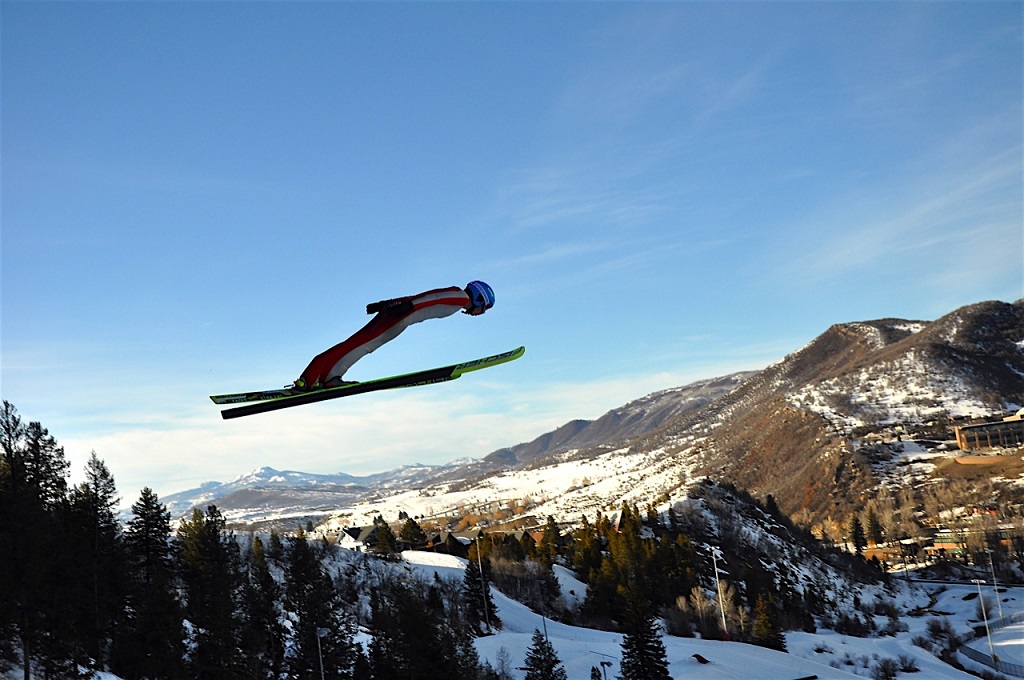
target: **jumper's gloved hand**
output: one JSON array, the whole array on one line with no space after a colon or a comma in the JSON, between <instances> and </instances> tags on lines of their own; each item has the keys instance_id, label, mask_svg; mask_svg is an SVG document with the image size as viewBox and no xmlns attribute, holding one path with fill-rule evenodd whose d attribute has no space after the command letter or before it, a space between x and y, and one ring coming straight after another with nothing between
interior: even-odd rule
<instances>
[{"instance_id":1,"label":"jumper's gloved hand","mask_svg":"<svg viewBox=\"0 0 1024 680\"><path fill-rule=\"evenodd\" d=\"M414 306L412 301L407 299L392 299L375 302L367 305L366 310L368 314L373 314L382 312L390 316L401 316L413 311Z\"/></svg>"}]
</instances>

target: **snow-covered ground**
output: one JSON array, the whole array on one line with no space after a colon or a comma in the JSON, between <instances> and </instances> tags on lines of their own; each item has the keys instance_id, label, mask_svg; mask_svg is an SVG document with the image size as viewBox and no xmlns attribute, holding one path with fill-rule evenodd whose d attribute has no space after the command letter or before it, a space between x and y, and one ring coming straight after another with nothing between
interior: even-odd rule
<instances>
[{"instance_id":1,"label":"snow-covered ground","mask_svg":"<svg viewBox=\"0 0 1024 680\"><path fill-rule=\"evenodd\" d=\"M786 635L788 654L747 644L665 636L664 641L673 678L731 678L753 680L807 677L815 674L820 679L868 677L880 659L910 659L919 669L918 679L975 677L941 662L936 656L912 643L914 636L926 636L927 621L938 616L945 616L958 634L966 633L976 625L977 588L972 585L918 585L934 594L935 602L928 615L901 618L909 630L892 637L857 638L824 630L817 633L790 632ZM545 619L521 604L491 590L502 622L502 630L475 642L479 655L496 667L501 649L505 649L511 662L513 678L524 678L522 667L534 629L545 630L571 680L588 680L591 668L605 661L613 664L607 668L607 678L618 677L622 635L576 627ZM411 567L431 577L435 572L443 578L461 578L465 559L430 553L407 552L402 555ZM1012 663L1024 657L1024 624L995 631L993 638L999 657ZM1024 588L1007 588L1001 595L1004 615L1024 611ZM567 597L581 598L587 586L575 580L568 570L555 570ZM926 592L905 590L894 598L899 607L912 608L928 597ZM979 638L971 645L987 654L987 639ZM710 662L703 665L695 659L695 653ZM990 587L984 596L993 596ZM974 663L971 668L985 668Z\"/></svg>"},{"instance_id":2,"label":"snow-covered ground","mask_svg":"<svg viewBox=\"0 0 1024 680\"><path fill-rule=\"evenodd\" d=\"M932 601L925 615L901 617L908 630L893 636L862 638L843 635L823 629L816 633L794 632L786 633L787 654L747 644L668 636L663 637L672 678L774 680L815 676L821 679L869 677L881 659L909 660L920 670L915 673L903 673L899 676L921 680L976 677L951 667L911 641L918 636L927 637L928 621L944 617L956 633L963 635L982 623L977 617L977 585L914 584L914 589L903 587L890 597L902 611ZM618 678L622 638L620 634L571 626L545 618L492 588L492 593L502 624L501 630L475 641L479 656L497 669L501 655L506 657L513 679L522 680L526 675L522 668L534 629L545 631L571 680L589 680L591 669L606 661L607 678ZM403 555L405 567L428 578L463 579L466 560L452 556L407 550ZM1024 623L993 630L992 643L1000 659L1012 663L1024 663ZM1024 587L1001 587L1000 603L1004 617L1024 612ZM586 587L564 568L554 569L568 604L585 596ZM970 647L988 655L988 641L984 636L970 642ZM964 666L980 672L986 668L960 654L959 659ZM984 596L992 606L992 616L998 616L991 587L983 587ZM119 680L116 676L99 672L98 680ZM8 680L20 676L18 669L0 676ZM702 664L694 655L708 661Z\"/></svg>"},{"instance_id":3,"label":"snow-covered ground","mask_svg":"<svg viewBox=\"0 0 1024 680\"><path fill-rule=\"evenodd\" d=\"M578 520L584 514L593 519L596 513L617 509L622 500L643 504L678 486L682 480L687 480L696 461L689 461L687 455L664 456L661 450L643 453L629 453L625 450L616 450L588 460L566 460L553 465L523 470L508 471L492 475L469 488L457 487L444 483L383 497L374 502L360 503L338 509L332 517L319 525L318 529L336 532L346 526L369 525L378 514L392 522L402 511L414 518L430 518L452 512L458 507L485 508L527 500L531 503L530 513L541 518L551 515L560 520ZM610 506L609 499L617 499Z\"/></svg>"}]
</instances>

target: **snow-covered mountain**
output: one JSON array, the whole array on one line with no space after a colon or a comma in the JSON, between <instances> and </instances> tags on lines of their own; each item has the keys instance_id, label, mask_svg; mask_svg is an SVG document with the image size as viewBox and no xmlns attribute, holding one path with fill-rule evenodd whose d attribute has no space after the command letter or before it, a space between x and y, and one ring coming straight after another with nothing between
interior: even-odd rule
<instances>
[{"instance_id":1,"label":"snow-covered mountain","mask_svg":"<svg viewBox=\"0 0 1024 680\"><path fill-rule=\"evenodd\" d=\"M455 470L460 470L471 461L463 460L440 466L411 465L367 476L356 476L344 473L328 474L316 474L294 471L281 471L265 466L242 475L228 482L207 482L199 487L170 495L162 499L174 517L184 516L194 507L203 508L212 503L238 518L255 519L260 516L301 517L322 515L325 509L363 499L376 493L416 486L434 481Z\"/></svg>"},{"instance_id":2,"label":"snow-covered mountain","mask_svg":"<svg viewBox=\"0 0 1024 680\"><path fill-rule=\"evenodd\" d=\"M368 502L397 493L441 484L464 486L516 467L526 465L540 457L588 446L608 446L650 431L675 418L712 402L755 373L748 371L653 393L613 410L594 421L575 420L530 442L493 452L482 459L464 459L436 466L414 465L366 476L355 476L343 473L322 475L263 467L225 483L212 482L162 498L174 517L182 517L193 508L215 503L230 521L278 523L292 527L296 520L319 519L333 509Z\"/></svg>"},{"instance_id":3,"label":"snow-covered mountain","mask_svg":"<svg viewBox=\"0 0 1024 680\"><path fill-rule=\"evenodd\" d=\"M215 502L230 521L278 521L292 527L296 518L335 516L342 523L358 523L378 515L445 516L460 508L474 508L506 521L519 512L521 523L551 515L566 521L617 507L624 500L642 504L677 496L695 481L707 477L728 481L760 498L771 493L784 511L809 523L847 504L855 504L886 475L859 451L860 441L868 432L898 431L905 437L951 438L950 418L989 415L1016 410L1024 403L1024 300L1015 303L987 302L963 307L933 322L895 319L836 324L803 348L759 372L730 375L661 391L633 401L593 421L573 421L530 442L495 451L481 459L440 466L412 466L372 476L318 475L261 469L225 484L209 484L165 499L177 516L192 506Z\"/></svg>"},{"instance_id":4,"label":"snow-covered mountain","mask_svg":"<svg viewBox=\"0 0 1024 680\"><path fill-rule=\"evenodd\" d=\"M812 521L845 504L855 504L876 484L878 472L858 450L860 437L898 425L909 439L924 434L952 439L951 418L969 416L999 416L1017 410L1024 401L1024 300L1015 303L987 302L963 307L933 322L890 319L834 325L811 343L761 372L724 397L633 444L632 450L688 450L701 458L697 473L725 479L760 496L772 493L786 512Z\"/></svg>"},{"instance_id":5,"label":"snow-covered mountain","mask_svg":"<svg viewBox=\"0 0 1024 680\"><path fill-rule=\"evenodd\" d=\"M590 447L608 447L655 430L668 422L699 409L733 390L757 372L740 372L653 393L610 411L594 421L575 420L530 442L498 450L488 455L484 461L504 466L515 466L528 464L550 454Z\"/></svg>"}]
</instances>

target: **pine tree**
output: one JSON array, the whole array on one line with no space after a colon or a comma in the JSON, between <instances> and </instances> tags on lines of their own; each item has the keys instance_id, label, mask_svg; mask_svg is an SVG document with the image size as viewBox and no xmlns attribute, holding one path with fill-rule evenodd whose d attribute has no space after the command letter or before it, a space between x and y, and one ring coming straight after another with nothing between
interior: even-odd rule
<instances>
[{"instance_id":1,"label":"pine tree","mask_svg":"<svg viewBox=\"0 0 1024 680\"><path fill-rule=\"evenodd\" d=\"M672 680L668 670L667 654L656 619L648 603L642 599L642 594L635 588L630 590L626 598L626 629L622 643L622 653L619 680Z\"/></svg>"},{"instance_id":2,"label":"pine tree","mask_svg":"<svg viewBox=\"0 0 1024 680\"><path fill-rule=\"evenodd\" d=\"M71 641L75 639L69 620L64 614L64 602L74 584L68 579L66 556L67 463L63 449L39 422L24 423L13 405L4 399L0 414L0 518L0 608L0 632L5 632L5 639L16 639L26 678L33 662L37 662L43 672L55 676L73 673Z\"/></svg>"},{"instance_id":3,"label":"pine tree","mask_svg":"<svg viewBox=\"0 0 1024 680\"><path fill-rule=\"evenodd\" d=\"M550 614L555 613L564 607L564 603L562 593L561 586L555 574L553 566L545 566L542 564L538 564L539 572L537 576L541 600L543 604L542 609Z\"/></svg>"},{"instance_id":4,"label":"pine tree","mask_svg":"<svg viewBox=\"0 0 1024 680\"><path fill-rule=\"evenodd\" d=\"M71 490L68 508L68 541L64 547L75 556L67 566L74 584L65 603L67 615L73 623L76 636L77 663L84 667L106 669L116 622L124 608L125 593L123 588L124 558L121 528L114 512L118 503L114 480L107 467L93 451L86 467L86 481Z\"/></svg>"},{"instance_id":5,"label":"pine tree","mask_svg":"<svg viewBox=\"0 0 1024 680\"><path fill-rule=\"evenodd\" d=\"M413 518L406 518L405 522L402 527L399 538L413 549L419 549L425 546L427 541L427 537L421 526Z\"/></svg>"},{"instance_id":6,"label":"pine tree","mask_svg":"<svg viewBox=\"0 0 1024 680\"><path fill-rule=\"evenodd\" d=\"M205 514L194 508L192 518L179 526L177 539L181 556L181 573L186 595L186 615L192 625L193 635L189 660L190 675L198 680L239 677L235 655L237 623L235 601L238 579L238 547L234 539L225 536L225 520L217 508L211 504Z\"/></svg>"},{"instance_id":7,"label":"pine tree","mask_svg":"<svg viewBox=\"0 0 1024 680\"><path fill-rule=\"evenodd\" d=\"M786 651L785 639L780 630L776 621L770 596L758 595L755 606L755 619L752 631L753 642L758 645L781 651Z\"/></svg>"},{"instance_id":8,"label":"pine tree","mask_svg":"<svg viewBox=\"0 0 1024 680\"><path fill-rule=\"evenodd\" d=\"M866 525L866 538L871 544L880 545L883 541L883 529L881 523L877 514L873 508L868 509Z\"/></svg>"},{"instance_id":9,"label":"pine tree","mask_svg":"<svg viewBox=\"0 0 1024 680\"><path fill-rule=\"evenodd\" d=\"M539 545L537 549L537 556L541 563L547 566L553 565L559 553L559 546L561 537L559 529L552 515L548 516Z\"/></svg>"},{"instance_id":10,"label":"pine tree","mask_svg":"<svg viewBox=\"0 0 1024 680\"><path fill-rule=\"evenodd\" d=\"M424 592L422 585L412 581L387 580L371 593L371 614L370 627L372 638L369 648L369 661L374 679L433 680L440 675L439 670L446 665L445 651L452 641L441 639L438 626L438 608L440 604L437 591L428 589Z\"/></svg>"},{"instance_id":11,"label":"pine tree","mask_svg":"<svg viewBox=\"0 0 1024 680\"><path fill-rule=\"evenodd\" d=\"M687 535L679 534L674 539L666 535L660 540L654 542L654 557L647 561L646 571L650 587L649 595L653 603L660 606L672 606L680 594L689 592L697 582L696 552Z\"/></svg>"},{"instance_id":12,"label":"pine tree","mask_svg":"<svg viewBox=\"0 0 1024 680\"><path fill-rule=\"evenodd\" d=\"M851 539L854 545L855 551L857 555L862 555L867 543L864 528L859 516L855 515L851 521L850 530Z\"/></svg>"},{"instance_id":13,"label":"pine tree","mask_svg":"<svg viewBox=\"0 0 1024 680\"><path fill-rule=\"evenodd\" d=\"M535 629L530 647L525 658L524 668L526 672L525 680L567 680L567 675L553 647L539 629Z\"/></svg>"},{"instance_id":14,"label":"pine tree","mask_svg":"<svg viewBox=\"0 0 1024 680\"><path fill-rule=\"evenodd\" d=\"M588 586L585 599L581 609L582 613L596 619L607 619L617 616L622 609L621 597L618 588L618 577L612 559L603 559L599 569L591 571L586 580Z\"/></svg>"},{"instance_id":15,"label":"pine tree","mask_svg":"<svg viewBox=\"0 0 1024 680\"><path fill-rule=\"evenodd\" d=\"M127 618L123 623L124 631L115 641L111 664L115 673L129 680L137 678L185 678L183 611L176 594L175 563L171 538L170 514L152 490L146 486L141 492L139 500L131 506L132 514L125 531Z\"/></svg>"},{"instance_id":16,"label":"pine tree","mask_svg":"<svg viewBox=\"0 0 1024 680\"><path fill-rule=\"evenodd\" d=\"M287 553L286 604L295 621L293 643L288 660L289 672L293 678L319 677L320 662L322 658L325 677L338 678L351 678L356 660L351 624L344 615L339 596L313 548L302 534L289 541Z\"/></svg>"},{"instance_id":17,"label":"pine tree","mask_svg":"<svg viewBox=\"0 0 1024 680\"><path fill-rule=\"evenodd\" d=\"M682 526L678 516L673 506L670 505L668 512L668 518L669 528L672 533L682 532Z\"/></svg>"},{"instance_id":18,"label":"pine tree","mask_svg":"<svg viewBox=\"0 0 1024 680\"><path fill-rule=\"evenodd\" d=\"M243 674L247 677L260 678L278 678L283 668L285 631L276 605L280 597L280 588L270 572L262 540L256 535L246 556L242 590L241 613L242 622L239 636L240 656Z\"/></svg>"},{"instance_id":19,"label":"pine tree","mask_svg":"<svg viewBox=\"0 0 1024 680\"><path fill-rule=\"evenodd\" d=\"M279 534L273 529L271 529L269 537L269 545L267 549L267 557L277 560L283 559L285 554L284 545Z\"/></svg>"},{"instance_id":20,"label":"pine tree","mask_svg":"<svg viewBox=\"0 0 1024 680\"><path fill-rule=\"evenodd\" d=\"M475 633L479 634L486 627L487 632L499 625L496 608L492 600L487 578L490 568L489 560L482 560L484 568L482 573L477 560L469 559L463 578L464 590L463 599L465 603L466 617L467 622Z\"/></svg>"},{"instance_id":21,"label":"pine tree","mask_svg":"<svg viewBox=\"0 0 1024 680\"><path fill-rule=\"evenodd\" d=\"M377 529L376 532L377 543L374 547L374 552L380 555L387 557L394 556L399 552L396 539L389 525L382 517L378 517L374 522Z\"/></svg>"},{"instance_id":22,"label":"pine tree","mask_svg":"<svg viewBox=\"0 0 1024 680\"><path fill-rule=\"evenodd\" d=\"M599 569L602 559L601 544L596 527L590 524L584 515L581 524L573 533L572 567L579 579L586 580L591 570Z\"/></svg>"}]
</instances>

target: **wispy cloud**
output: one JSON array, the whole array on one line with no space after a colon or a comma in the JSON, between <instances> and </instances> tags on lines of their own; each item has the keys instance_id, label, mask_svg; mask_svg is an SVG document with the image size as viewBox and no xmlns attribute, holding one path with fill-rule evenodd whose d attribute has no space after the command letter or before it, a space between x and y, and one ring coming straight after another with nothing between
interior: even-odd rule
<instances>
[{"instance_id":1,"label":"wispy cloud","mask_svg":"<svg viewBox=\"0 0 1024 680\"><path fill-rule=\"evenodd\" d=\"M918 172L907 173L914 178L894 187L869 186L857 191L850 191L795 231L803 236L786 244L805 242L806 247L794 246L785 258L780 258L782 279L799 280L801 284L878 273L878 268L891 266L902 259L922 272L939 272L944 264L963 267L965 254L981 247L991 254L993 248L1019 254L1021 250L1021 201L1006 203L1006 195L1022 195L1020 148L1006 150L970 161L969 151L956 144L920 160ZM1020 272L1024 264L1019 257L996 258L1007 268ZM1001 266L990 261L984 269Z\"/></svg>"}]
</instances>

